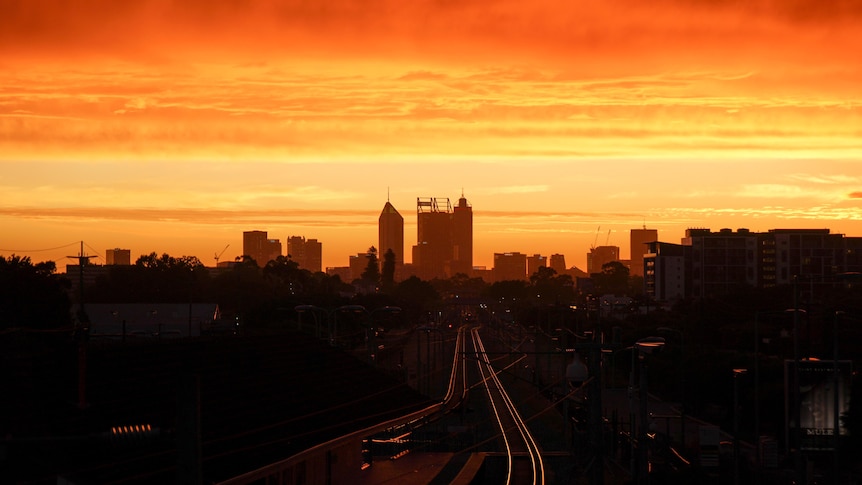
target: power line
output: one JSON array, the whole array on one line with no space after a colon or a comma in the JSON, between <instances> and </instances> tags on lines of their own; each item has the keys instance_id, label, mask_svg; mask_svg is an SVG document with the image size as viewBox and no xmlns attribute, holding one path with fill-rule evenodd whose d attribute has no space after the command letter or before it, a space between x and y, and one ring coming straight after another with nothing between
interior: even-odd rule
<instances>
[{"instance_id":1,"label":"power line","mask_svg":"<svg viewBox=\"0 0 862 485\"><path fill-rule=\"evenodd\" d=\"M4 249L0 248L0 252L1 251L26 253L33 252L40 252L51 251L61 249L79 244L79 240L71 243L61 246L51 248L41 249Z\"/></svg>"}]
</instances>

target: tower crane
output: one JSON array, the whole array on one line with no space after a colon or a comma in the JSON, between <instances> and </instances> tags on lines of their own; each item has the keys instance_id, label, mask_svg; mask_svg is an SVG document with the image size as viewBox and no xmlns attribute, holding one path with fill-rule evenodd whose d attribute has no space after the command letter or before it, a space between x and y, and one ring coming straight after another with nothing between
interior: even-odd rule
<instances>
[{"instance_id":1,"label":"tower crane","mask_svg":"<svg viewBox=\"0 0 862 485\"><path fill-rule=\"evenodd\" d=\"M216 264L217 267L218 265L219 260L222 255L227 249L229 246L229 244L227 244L221 252L215 254L214 257Z\"/></svg>"}]
</instances>

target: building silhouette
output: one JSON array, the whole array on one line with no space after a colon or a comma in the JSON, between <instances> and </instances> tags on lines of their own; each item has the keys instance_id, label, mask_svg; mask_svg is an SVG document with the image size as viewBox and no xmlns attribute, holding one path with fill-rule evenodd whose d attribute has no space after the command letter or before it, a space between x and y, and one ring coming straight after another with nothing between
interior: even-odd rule
<instances>
[{"instance_id":1,"label":"building silhouette","mask_svg":"<svg viewBox=\"0 0 862 485\"><path fill-rule=\"evenodd\" d=\"M766 288L802 282L808 294L817 293L840 283L843 274L862 272L862 238L833 234L827 229L772 229L767 232L753 232L746 229L722 229L716 232L701 228L688 229L680 245L658 242L648 244L649 252L644 255L644 282L647 295L657 300L672 300L681 296L677 282L681 281L683 297L703 298L724 295L746 288Z\"/></svg>"},{"instance_id":2,"label":"building silhouette","mask_svg":"<svg viewBox=\"0 0 862 485\"><path fill-rule=\"evenodd\" d=\"M243 255L248 256L255 260L259 267L265 266L267 262L275 259L282 254L282 247L281 242L277 239L269 239L266 231L256 231L247 231L243 232Z\"/></svg>"},{"instance_id":3,"label":"building silhouette","mask_svg":"<svg viewBox=\"0 0 862 485\"><path fill-rule=\"evenodd\" d=\"M395 272L394 277L397 282L403 279L404 269L404 219L391 203L387 201L380 214L378 221L378 256L381 266L385 258L387 251L391 250L395 256Z\"/></svg>"},{"instance_id":4,"label":"building silhouette","mask_svg":"<svg viewBox=\"0 0 862 485\"><path fill-rule=\"evenodd\" d=\"M530 277L538 271L540 267L547 267L547 257L543 256L539 254L535 254L531 256L528 256L526 261L527 267L527 276Z\"/></svg>"},{"instance_id":5,"label":"building silhouette","mask_svg":"<svg viewBox=\"0 0 862 485\"><path fill-rule=\"evenodd\" d=\"M641 229L630 229L630 275L635 276L644 276L644 255L647 251L647 243L653 242L658 240L658 231L655 229L647 229L645 226Z\"/></svg>"},{"instance_id":6,"label":"building silhouette","mask_svg":"<svg viewBox=\"0 0 862 485\"><path fill-rule=\"evenodd\" d=\"M600 273L602 272L602 266L610 262L620 261L620 250L618 246L598 246L591 249L587 256L587 273L591 274Z\"/></svg>"},{"instance_id":7,"label":"building silhouette","mask_svg":"<svg viewBox=\"0 0 862 485\"><path fill-rule=\"evenodd\" d=\"M494 253L494 262L493 273L495 281L526 280L527 255L517 252L509 252L507 253Z\"/></svg>"},{"instance_id":8,"label":"building silhouette","mask_svg":"<svg viewBox=\"0 0 862 485\"><path fill-rule=\"evenodd\" d=\"M316 273L322 271L322 244L316 239L307 239L302 236L290 236L287 240L287 253L291 260L297 263L300 268Z\"/></svg>"},{"instance_id":9,"label":"building silhouette","mask_svg":"<svg viewBox=\"0 0 862 485\"><path fill-rule=\"evenodd\" d=\"M448 278L458 273L471 274L472 266L472 208L463 195L454 211L448 198L417 198L417 245L413 247L413 270L418 277L424 280L430 280L436 278Z\"/></svg>"},{"instance_id":10,"label":"building silhouette","mask_svg":"<svg viewBox=\"0 0 862 485\"><path fill-rule=\"evenodd\" d=\"M462 193L457 205L454 207L453 218L453 229L452 237L454 248L454 252L452 262L450 266L450 276L460 273L470 276L473 266L473 218L472 207Z\"/></svg>"},{"instance_id":11,"label":"building silhouette","mask_svg":"<svg viewBox=\"0 0 862 485\"><path fill-rule=\"evenodd\" d=\"M131 264L131 257L129 249L124 249L117 248L106 250L106 256L105 260L107 265L125 265L127 266Z\"/></svg>"},{"instance_id":12,"label":"building silhouette","mask_svg":"<svg viewBox=\"0 0 862 485\"><path fill-rule=\"evenodd\" d=\"M549 261L549 266L559 275L565 274L567 270L565 259L565 256L562 254L551 254Z\"/></svg>"},{"instance_id":13,"label":"building silhouette","mask_svg":"<svg viewBox=\"0 0 862 485\"><path fill-rule=\"evenodd\" d=\"M654 241L646 244L646 252L644 256L644 285L645 293L655 300L662 301L673 301L684 298L687 293L687 284L686 257L692 247L676 244Z\"/></svg>"}]
</instances>

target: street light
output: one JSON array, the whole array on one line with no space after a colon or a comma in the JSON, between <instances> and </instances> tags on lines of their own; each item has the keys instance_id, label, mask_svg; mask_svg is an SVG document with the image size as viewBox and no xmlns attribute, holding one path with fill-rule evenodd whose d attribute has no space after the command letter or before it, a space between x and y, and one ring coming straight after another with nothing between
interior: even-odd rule
<instances>
[{"instance_id":1,"label":"street light","mask_svg":"<svg viewBox=\"0 0 862 485\"><path fill-rule=\"evenodd\" d=\"M661 337L650 336L639 340L632 346L632 367L630 375L630 421L634 430L634 414L633 403L636 361L640 376L638 389L639 407L639 422L637 440L637 456L632 449L631 469L635 482L640 485L648 484L648 428L646 423L648 414L648 392L647 369L645 362L645 355L658 353L665 344L665 339ZM630 435L631 445L634 449L634 441Z\"/></svg>"}]
</instances>

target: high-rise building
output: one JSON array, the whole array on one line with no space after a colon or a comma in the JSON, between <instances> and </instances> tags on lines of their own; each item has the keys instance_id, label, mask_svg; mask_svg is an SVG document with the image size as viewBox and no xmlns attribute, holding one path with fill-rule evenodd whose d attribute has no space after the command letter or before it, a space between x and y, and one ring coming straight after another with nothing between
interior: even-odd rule
<instances>
[{"instance_id":1,"label":"high-rise building","mask_svg":"<svg viewBox=\"0 0 862 485\"><path fill-rule=\"evenodd\" d=\"M858 272L862 263L856 253L862 246L861 238L848 238L841 234L831 234L828 229L772 229L767 232L753 232L746 229L722 229L716 232L702 228L692 228L687 230L681 246L665 243L648 244L650 252L645 255L645 290L656 299L674 299L682 291L685 297L701 298L728 294L745 288L766 288L800 282L807 295L829 292L835 284L841 284L842 275L851 272Z\"/></svg>"},{"instance_id":2,"label":"high-rise building","mask_svg":"<svg viewBox=\"0 0 862 485\"><path fill-rule=\"evenodd\" d=\"M692 247L655 241L646 243L644 258L644 290L653 300L662 301L674 301L685 297L687 289L686 257Z\"/></svg>"},{"instance_id":3,"label":"high-rise building","mask_svg":"<svg viewBox=\"0 0 862 485\"><path fill-rule=\"evenodd\" d=\"M587 265L589 274L601 273L603 265L615 261L620 261L620 250L618 246L600 246L591 248L590 253L587 254Z\"/></svg>"},{"instance_id":4,"label":"high-rise building","mask_svg":"<svg viewBox=\"0 0 862 485\"><path fill-rule=\"evenodd\" d=\"M281 242L277 239L268 239L267 231L245 231L243 234L243 254L254 259L258 266L263 267L271 260L275 259L282 254L282 247Z\"/></svg>"},{"instance_id":5,"label":"high-rise building","mask_svg":"<svg viewBox=\"0 0 862 485\"><path fill-rule=\"evenodd\" d=\"M378 232L379 236L378 245L378 258L382 265L387 251L391 250L395 256L395 281L403 279L404 253L404 219L391 203L387 201L378 219Z\"/></svg>"},{"instance_id":6,"label":"high-rise building","mask_svg":"<svg viewBox=\"0 0 862 485\"><path fill-rule=\"evenodd\" d=\"M540 267L547 267L547 257L543 256L539 254L534 254L533 256L528 256L526 261L527 265L527 277L531 276L538 271Z\"/></svg>"},{"instance_id":7,"label":"high-rise building","mask_svg":"<svg viewBox=\"0 0 862 485\"><path fill-rule=\"evenodd\" d=\"M131 265L130 249L125 249L116 248L106 250L106 265Z\"/></svg>"},{"instance_id":8,"label":"high-rise building","mask_svg":"<svg viewBox=\"0 0 862 485\"><path fill-rule=\"evenodd\" d=\"M630 229L630 274L633 276L644 276L644 255L647 251L647 243L658 241L658 231L655 229L647 229L645 226L641 229Z\"/></svg>"},{"instance_id":9,"label":"high-rise building","mask_svg":"<svg viewBox=\"0 0 862 485\"><path fill-rule=\"evenodd\" d=\"M472 207L462 193L457 205L454 208L452 233L453 255L449 276L460 273L470 276L473 266L473 218Z\"/></svg>"},{"instance_id":10,"label":"high-rise building","mask_svg":"<svg viewBox=\"0 0 862 485\"><path fill-rule=\"evenodd\" d=\"M287 253L292 261L296 262L301 269L305 269L312 272L320 272L322 269L322 244L316 239L307 239L302 236L290 236L287 240Z\"/></svg>"},{"instance_id":11,"label":"high-rise building","mask_svg":"<svg viewBox=\"0 0 862 485\"><path fill-rule=\"evenodd\" d=\"M413 264L415 272L421 279L447 278L457 273L464 273L469 275L472 269L472 208L463 195L455 212L452 208L449 199L427 198L417 198L417 245L413 247Z\"/></svg>"},{"instance_id":12,"label":"high-rise building","mask_svg":"<svg viewBox=\"0 0 862 485\"><path fill-rule=\"evenodd\" d=\"M559 276L566 273L567 269L565 261L565 256L561 254L552 254L550 257L549 264L550 268L554 270Z\"/></svg>"},{"instance_id":13,"label":"high-rise building","mask_svg":"<svg viewBox=\"0 0 862 485\"><path fill-rule=\"evenodd\" d=\"M494 253L494 263L493 272L495 281L526 280L527 255L517 252L510 253Z\"/></svg>"}]
</instances>

